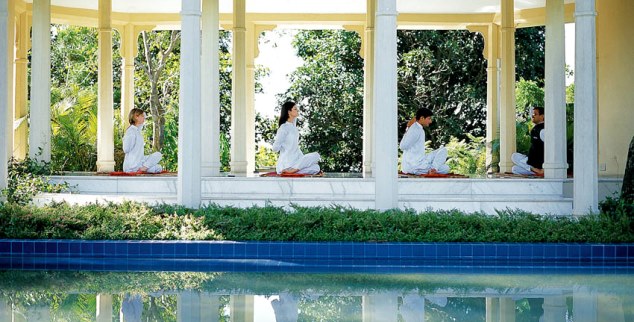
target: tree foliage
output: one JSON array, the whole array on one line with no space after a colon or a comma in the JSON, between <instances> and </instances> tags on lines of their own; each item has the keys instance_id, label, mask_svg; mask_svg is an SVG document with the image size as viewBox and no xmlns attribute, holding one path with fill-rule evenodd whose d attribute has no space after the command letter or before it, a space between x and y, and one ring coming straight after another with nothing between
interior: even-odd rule
<instances>
[{"instance_id":1,"label":"tree foliage","mask_svg":"<svg viewBox=\"0 0 634 322\"><path fill-rule=\"evenodd\" d=\"M299 123L301 136L300 142L302 150L309 152L318 151L322 157L320 165L324 171L361 171L363 107L363 61L359 55L361 43L358 35L353 32L334 30L305 30L298 33L293 42L299 56L305 63L290 75L291 85L287 92L279 96L280 105L289 98L298 102L300 113Z\"/></svg>"}]
</instances>

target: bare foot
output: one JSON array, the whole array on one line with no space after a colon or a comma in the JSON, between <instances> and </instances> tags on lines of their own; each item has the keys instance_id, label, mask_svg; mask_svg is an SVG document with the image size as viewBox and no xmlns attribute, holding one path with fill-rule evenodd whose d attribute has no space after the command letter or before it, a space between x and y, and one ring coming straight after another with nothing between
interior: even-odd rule
<instances>
[{"instance_id":1,"label":"bare foot","mask_svg":"<svg viewBox=\"0 0 634 322\"><path fill-rule=\"evenodd\" d=\"M291 174L295 173L299 171L299 169L293 168L288 168L284 170L283 169L282 173L287 173Z\"/></svg>"},{"instance_id":2,"label":"bare foot","mask_svg":"<svg viewBox=\"0 0 634 322\"><path fill-rule=\"evenodd\" d=\"M438 173L437 170L432 168L428 173L429 174L437 174Z\"/></svg>"},{"instance_id":3,"label":"bare foot","mask_svg":"<svg viewBox=\"0 0 634 322\"><path fill-rule=\"evenodd\" d=\"M141 172L145 172L149 169L147 167L143 166L140 168L139 167L139 171Z\"/></svg>"}]
</instances>

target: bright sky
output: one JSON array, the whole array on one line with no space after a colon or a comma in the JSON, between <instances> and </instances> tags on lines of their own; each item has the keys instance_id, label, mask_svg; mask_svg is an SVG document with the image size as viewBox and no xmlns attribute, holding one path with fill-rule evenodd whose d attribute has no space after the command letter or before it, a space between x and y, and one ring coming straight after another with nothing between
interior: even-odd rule
<instances>
[{"instance_id":1,"label":"bright sky","mask_svg":"<svg viewBox=\"0 0 634 322\"><path fill-rule=\"evenodd\" d=\"M255 110L267 117L278 117L274 107L277 105L276 94L284 93L290 84L287 76L302 64L302 60L295 55L295 51L291 44L294 35L297 31L293 30L276 29L261 36L259 45L260 53L254 62L270 69L269 76L262 78L261 81L264 93L255 95ZM567 65L574 69L575 43L574 33L575 29L574 23L565 24L565 60ZM571 77L567 77L566 82L567 86L575 80Z\"/></svg>"}]
</instances>

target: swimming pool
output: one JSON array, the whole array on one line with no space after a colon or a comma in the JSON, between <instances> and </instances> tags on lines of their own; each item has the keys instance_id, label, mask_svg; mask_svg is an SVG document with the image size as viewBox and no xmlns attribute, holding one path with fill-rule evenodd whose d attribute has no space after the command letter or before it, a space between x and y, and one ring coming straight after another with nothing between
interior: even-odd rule
<instances>
[{"instance_id":1,"label":"swimming pool","mask_svg":"<svg viewBox=\"0 0 634 322\"><path fill-rule=\"evenodd\" d=\"M0 321L152 321L498 321L634 321L633 271L634 245L471 243L337 243L130 241L33 240L0 240Z\"/></svg>"}]
</instances>

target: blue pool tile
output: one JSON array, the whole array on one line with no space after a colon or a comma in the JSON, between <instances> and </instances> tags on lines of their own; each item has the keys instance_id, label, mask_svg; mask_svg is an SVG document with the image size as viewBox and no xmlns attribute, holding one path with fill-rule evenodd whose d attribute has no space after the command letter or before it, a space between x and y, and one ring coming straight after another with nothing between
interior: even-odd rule
<instances>
[{"instance_id":1,"label":"blue pool tile","mask_svg":"<svg viewBox=\"0 0 634 322\"><path fill-rule=\"evenodd\" d=\"M293 257L296 258L304 258L306 255L306 244L304 243L299 242L297 243L293 243L292 248L293 246Z\"/></svg>"},{"instance_id":2,"label":"blue pool tile","mask_svg":"<svg viewBox=\"0 0 634 322\"><path fill-rule=\"evenodd\" d=\"M615 256L618 258L627 258L627 254L628 246L624 245L619 245L615 246Z\"/></svg>"},{"instance_id":3,"label":"blue pool tile","mask_svg":"<svg viewBox=\"0 0 634 322\"><path fill-rule=\"evenodd\" d=\"M630 245L629 247L628 245L628 258L633 259L634 259L634 245Z\"/></svg>"},{"instance_id":4,"label":"blue pool tile","mask_svg":"<svg viewBox=\"0 0 634 322\"><path fill-rule=\"evenodd\" d=\"M219 257L222 253L222 248L221 244L217 243L212 243L214 244L210 244L208 248L208 255L212 257ZM254 244L253 247L255 247L257 248Z\"/></svg>"},{"instance_id":5,"label":"blue pool tile","mask_svg":"<svg viewBox=\"0 0 634 322\"><path fill-rule=\"evenodd\" d=\"M605 245L604 248L604 257L612 258L615 257L616 253L615 254L616 250L614 245Z\"/></svg>"},{"instance_id":6,"label":"blue pool tile","mask_svg":"<svg viewBox=\"0 0 634 322\"><path fill-rule=\"evenodd\" d=\"M556 254L557 258L568 258L568 245L556 245Z\"/></svg>"},{"instance_id":7,"label":"blue pool tile","mask_svg":"<svg viewBox=\"0 0 634 322\"><path fill-rule=\"evenodd\" d=\"M9 254L11 251L11 241L5 240L7 241L0 241L0 254Z\"/></svg>"},{"instance_id":8,"label":"blue pool tile","mask_svg":"<svg viewBox=\"0 0 634 322\"><path fill-rule=\"evenodd\" d=\"M568 248L568 256L570 259L577 260L580 258L581 251L580 250L580 245L569 245Z\"/></svg>"},{"instance_id":9,"label":"blue pool tile","mask_svg":"<svg viewBox=\"0 0 634 322\"><path fill-rule=\"evenodd\" d=\"M73 241L69 242L69 254L74 255L80 255L81 253L81 243L77 241Z\"/></svg>"},{"instance_id":10,"label":"blue pool tile","mask_svg":"<svg viewBox=\"0 0 634 322\"><path fill-rule=\"evenodd\" d=\"M94 242L93 245L93 254L96 256L103 256L104 254L104 248L105 250L104 243L102 242Z\"/></svg>"},{"instance_id":11,"label":"blue pool tile","mask_svg":"<svg viewBox=\"0 0 634 322\"><path fill-rule=\"evenodd\" d=\"M604 249L603 245L593 245L592 248L592 257L595 258L603 258L604 254Z\"/></svg>"},{"instance_id":12,"label":"blue pool tile","mask_svg":"<svg viewBox=\"0 0 634 322\"><path fill-rule=\"evenodd\" d=\"M340 247L340 254L342 258L349 258L353 257L353 248L354 248L352 243L342 243Z\"/></svg>"},{"instance_id":13,"label":"blue pool tile","mask_svg":"<svg viewBox=\"0 0 634 322\"><path fill-rule=\"evenodd\" d=\"M402 246L399 244L391 243L387 245L388 249L388 254L387 256L392 259L398 259L403 257L402 252Z\"/></svg>"},{"instance_id":14,"label":"blue pool tile","mask_svg":"<svg viewBox=\"0 0 634 322\"><path fill-rule=\"evenodd\" d=\"M293 258L293 247L294 249L293 243L282 243L281 246L281 256L284 258Z\"/></svg>"},{"instance_id":15,"label":"blue pool tile","mask_svg":"<svg viewBox=\"0 0 634 322\"><path fill-rule=\"evenodd\" d=\"M364 248L365 250L365 257L371 259L375 259L377 255L377 245L375 244L366 244Z\"/></svg>"},{"instance_id":16,"label":"blue pool tile","mask_svg":"<svg viewBox=\"0 0 634 322\"><path fill-rule=\"evenodd\" d=\"M138 257L140 254L140 243L138 242L131 242L127 244L128 250L128 254L129 256Z\"/></svg>"},{"instance_id":17,"label":"blue pool tile","mask_svg":"<svg viewBox=\"0 0 634 322\"><path fill-rule=\"evenodd\" d=\"M529 244L521 244L523 245L519 245L520 250L519 257L523 259L529 259L533 258L533 245Z\"/></svg>"},{"instance_id":18,"label":"blue pool tile","mask_svg":"<svg viewBox=\"0 0 634 322\"><path fill-rule=\"evenodd\" d=\"M487 257L495 257L497 254L497 244L483 244L484 250L484 256Z\"/></svg>"},{"instance_id":19,"label":"blue pool tile","mask_svg":"<svg viewBox=\"0 0 634 322\"><path fill-rule=\"evenodd\" d=\"M19 241L13 241L11 244L11 252L14 253L18 254L22 253L23 247L22 248L23 242Z\"/></svg>"},{"instance_id":20,"label":"blue pool tile","mask_svg":"<svg viewBox=\"0 0 634 322\"><path fill-rule=\"evenodd\" d=\"M225 246L227 253L231 253L231 256L243 258L249 258L247 257L246 256L246 249L247 245L244 243L234 243ZM223 254L223 258L225 254L225 252L224 251ZM257 258L255 257L250 257L253 258Z\"/></svg>"},{"instance_id":21,"label":"blue pool tile","mask_svg":"<svg viewBox=\"0 0 634 322\"><path fill-rule=\"evenodd\" d=\"M124 256L124 257L128 255L128 249L127 244L119 242L118 241L115 245L115 255L118 256Z\"/></svg>"},{"instance_id":22,"label":"blue pool tile","mask_svg":"<svg viewBox=\"0 0 634 322\"><path fill-rule=\"evenodd\" d=\"M511 258L520 258L521 256L521 246L517 244L509 244L508 249L508 257Z\"/></svg>"},{"instance_id":23,"label":"blue pool tile","mask_svg":"<svg viewBox=\"0 0 634 322\"><path fill-rule=\"evenodd\" d=\"M103 252L105 256L113 256L117 254L117 249L116 251L117 246L118 245L113 242L107 242L103 244Z\"/></svg>"},{"instance_id":24,"label":"blue pool tile","mask_svg":"<svg viewBox=\"0 0 634 322\"><path fill-rule=\"evenodd\" d=\"M174 255L177 257L183 257L187 255L187 248L189 244L190 243L174 242L170 242L174 247Z\"/></svg>"},{"instance_id":25,"label":"blue pool tile","mask_svg":"<svg viewBox=\"0 0 634 322\"><path fill-rule=\"evenodd\" d=\"M470 244L464 244L460 245L460 257L473 257L473 246Z\"/></svg>"},{"instance_id":26,"label":"blue pool tile","mask_svg":"<svg viewBox=\"0 0 634 322\"><path fill-rule=\"evenodd\" d=\"M409 243L404 243L406 244L401 245L401 257L406 258L411 258L413 255L413 245Z\"/></svg>"},{"instance_id":27,"label":"blue pool tile","mask_svg":"<svg viewBox=\"0 0 634 322\"><path fill-rule=\"evenodd\" d=\"M46 244L46 253L49 254L58 254L58 244L53 242ZM65 254L68 254L69 252L67 247ZM68 243L64 243L67 245L68 247Z\"/></svg>"},{"instance_id":28,"label":"blue pool tile","mask_svg":"<svg viewBox=\"0 0 634 322\"><path fill-rule=\"evenodd\" d=\"M485 256L485 245L483 244L476 244L478 245L473 245L473 257L476 258L481 258Z\"/></svg>"},{"instance_id":29,"label":"blue pool tile","mask_svg":"<svg viewBox=\"0 0 634 322\"><path fill-rule=\"evenodd\" d=\"M152 248L150 243L148 242L140 242L139 245L139 255L143 257L148 257L152 255Z\"/></svg>"},{"instance_id":30,"label":"blue pool tile","mask_svg":"<svg viewBox=\"0 0 634 322\"><path fill-rule=\"evenodd\" d=\"M171 258L175 257L175 244L171 242L166 242L162 244L162 252L161 257L166 258Z\"/></svg>"},{"instance_id":31,"label":"blue pool tile","mask_svg":"<svg viewBox=\"0 0 634 322\"><path fill-rule=\"evenodd\" d=\"M93 247L92 242L84 242L80 243L80 251L82 255L92 255L93 253Z\"/></svg>"},{"instance_id":32,"label":"blue pool tile","mask_svg":"<svg viewBox=\"0 0 634 322\"><path fill-rule=\"evenodd\" d=\"M46 254L46 243L45 243L41 241L38 241L34 242L34 253L37 254ZM2 253L1 249L0 252L1 253Z\"/></svg>"},{"instance_id":33,"label":"blue pool tile","mask_svg":"<svg viewBox=\"0 0 634 322\"><path fill-rule=\"evenodd\" d=\"M280 258L281 256L281 247L280 243L274 242L273 243L269 243L269 255L274 257L275 258ZM325 248L327 247L322 247Z\"/></svg>"},{"instance_id":34,"label":"blue pool tile","mask_svg":"<svg viewBox=\"0 0 634 322\"><path fill-rule=\"evenodd\" d=\"M32 241L27 241L23 242L23 253L26 255L32 255L35 251L34 242Z\"/></svg>"},{"instance_id":35,"label":"blue pool tile","mask_svg":"<svg viewBox=\"0 0 634 322\"><path fill-rule=\"evenodd\" d=\"M426 258L434 258L442 256L442 257L446 257L447 249L446 250L446 245L426 244L424 246L423 244L424 256Z\"/></svg>"},{"instance_id":36,"label":"blue pool tile","mask_svg":"<svg viewBox=\"0 0 634 322\"><path fill-rule=\"evenodd\" d=\"M500 258L508 258L509 256L509 245L507 244L498 244L496 248L497 248L497 257Z\"/></svg>"},{"instance_id":37,"label":"blue pool tile","mask_svg":"<svg viewBox=\"0 0 634 322\"><path fill-rule=\"evenodd\" d=\"M592 255L592 246L590 245L580 245L579 247L580 253L580 257L583 259L587 259L591 257Z\"/></svg>"},{"instance_id":38,"label":"blue pool tile","mask_svg":"<svg viewBox=\"0 0 634 322\"><path fill-rule=\"evenodd\" d=\"M389 253L389 246L386 244L378 244L380 245L376 245L376 256L382 258L384 258L388 257Z\"/></svg>"},{"instance_id":39,"label":"blue pool tile","mask_svg":"<svg viewBox=\"0 0 634 322\"><path fill-rule=\"evenodd\" d=\"M355 243L353 246L353 252L355 257L363 257L365 253L365 248L363 244L361 243Z\"/></svg>"},{"instance_id":40,"label":"blue pool tile","mask_svg":"<svg viewBox=\"0 0 634 322\"><path fill-rule=\"evenodd\" d=\"M51 243L47 243L47 248L46 253L47 251L47 254L55 253L59 256L66 256L70 254L70 246L71 242L67 241L58 241L60 242L56 243L57 249L55 250L49 250L48 245Z\"/></svg>"},{"instance_id":41,"label":"blue pool tile","mask_svg":"<svg viewBox=\"0 0 634 322\"><path fill-rule=\"evenodd\" d=\"M268 257L270 254L270 247L269 243L258 243L257 249L258 253L258 258ZM316 250L315 248L315 252L316 254Z\"/></svg>"},{"instance_id":42,"label":"blue pool tile","mask_svg":"<svg viewBox=\"0 0 634 322\"><path fill-rule=\"evenodd\" d=\"M544 248L544 258L548 259L552 259L557 257L557 245L546 245Z\"/></svg>"},{"instance_id":43,"label":"blue pool tile","mask_svg":"<svg viewBox=\"0 0 634 322\"><path fill-rule=\"evenodd\" d=\"M192 258L190 257L195 257L197 256L199 251L198 248L198 243L195 243L194 242L186 244L186 253L187 257Z\"/></svg>"},{"instance_id":44,"label":"blue pool tile","mask_svg":"<svg viewBox=\"0 0 634 322\"><path fill-rule=\"evenodd\" d=\"M532 246L532 252L533 250L532 258L537 259L543 259L544 257L545 250L544 249L545 246L541 244L537 244Z\"/></svg>"}]
</instances>

